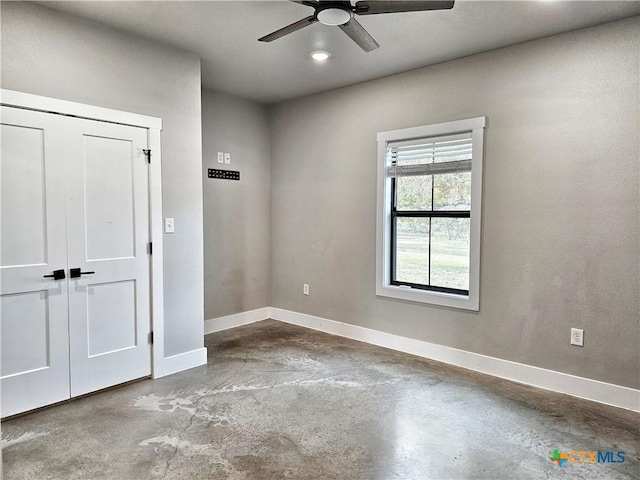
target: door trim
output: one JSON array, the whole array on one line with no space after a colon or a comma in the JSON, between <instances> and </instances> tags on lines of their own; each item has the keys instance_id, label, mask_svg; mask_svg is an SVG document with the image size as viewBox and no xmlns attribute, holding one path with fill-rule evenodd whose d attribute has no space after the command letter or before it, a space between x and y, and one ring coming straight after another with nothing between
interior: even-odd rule
<instances>
[{"instance_id":1,"label":"door trim","mask_svg":"<svg viewBox=\"0 0 640 480\"><path fill-rule=\"evenodd\" d=\"M34 110L68 115L88 119L158 130L162 131L162 119L154 117L89 105L62 100L5 89L0 89L0 100L2 105Z\"/></svg>"},{"instance_id":2,"label":"door trim","mask_svg":"<svg viewBox=\"0 0 640 480\"><path fill-rule=\"evenodd\" d=\"M46 97L0 88L0 104L4 106L26 109L56 114L68 115L86 119L146 128L148 132L148 145L151 150L152 160L149 166L150 240L153 244L153 253L151 257L151 329L153 333L154 341L151 347L152 356L151 361L152 377L156 378L166 375L168 365L164 355L163 282L163 255L161 142L162 119L154 117Z\"/></svg>"}]
</instances>

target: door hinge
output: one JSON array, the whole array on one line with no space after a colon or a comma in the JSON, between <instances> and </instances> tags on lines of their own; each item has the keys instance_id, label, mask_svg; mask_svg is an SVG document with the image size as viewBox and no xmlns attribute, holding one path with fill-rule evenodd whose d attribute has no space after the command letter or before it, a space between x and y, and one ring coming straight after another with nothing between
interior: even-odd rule
<instances>
[{"instance_id":1,"label":"door hinge","mask_svg":"<svg viewBox=\"0 0 640 480\"><path fill-rule=\"evenodd\" d=\"M147 162L147 163L151 164L151 150L149 149L144 149L142 150L146 158Z\"/></svg>"},{"instance_id":2,"label":"door hinge","mask_svg":"<svg viewBox=\"0 0 640 480\"><path fill-rule=\"evenodd\" d=\"M153 254L152 242L149 242L148 245L148 254L151 255Z\"/></svg>"},{"instance_id":3,"label":"door hinge","mask_svg":"<svg viewBox=\"0 0 640 480\"><path fill-rule=\"evenodd\" d=\"M149 344L154 344L154 332L152 331L150 332L149 333Z\"/></svg>"}]
</instances>

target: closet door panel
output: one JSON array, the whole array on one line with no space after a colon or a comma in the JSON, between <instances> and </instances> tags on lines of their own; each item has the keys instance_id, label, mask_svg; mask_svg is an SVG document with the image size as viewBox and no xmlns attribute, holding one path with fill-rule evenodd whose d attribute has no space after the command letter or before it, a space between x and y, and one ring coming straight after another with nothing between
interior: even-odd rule
<instances>
[{"instance_id":1,"label":"closet door panel","mask_svg":"<svg viewBox=\"0 0 640 480\"><path fill-rule=\"evenodd\" d=\"M131 152L134 147L130 138L107 138L88 135L83 137L84 145L84 197L85 213L86 261L106 260L120 258L130 258L135 256L134 191L134 176Z\"/></svg>"},{"instance_id":2,"label":"closet door panel","mask_svg":"<svg viewBox=\"0 0 640 480\"><path fill-rule=\"evenodd\" d=\"M65 156L64 133L68 119L48 114L3 106L1 110L0 223L0 317L1 321L0 336L1 415L5 417L69 398L70 392L68 348L68 300L66 279L52 277L55 270L66 271Z\"/></svg>"},{"instance_id":3,"label":"closet door panel","mask_svg":"<svg viewBox=\"0 0 640 480\"><path fill-rule=\"evenodd\" d=\"M149 231L148 166L143 151L147 144L147 129L77 119L70 131L71 138L69 144L73 149L69 159L67 216L68 220L69 266L83 272L80 277L70 279L69 295L70 323L71 395L75 396L150 375L151 371L151 354L149 341L150 323L150 258L148 253Z\"/></svg>"},{"instance_id":4,"label":"closet door panel","mask_svg":"<svg viewBox=\"0 0 640 480\"><path fill-rule=\"evenodd\" d=\"M36 128L19 125L2 124L2 177L3 202L1 211L2 221L0 264L4 267L45 264L47 260L47 234L45 168L45 132L43 128Z\"/></svg>"}]
</instances>

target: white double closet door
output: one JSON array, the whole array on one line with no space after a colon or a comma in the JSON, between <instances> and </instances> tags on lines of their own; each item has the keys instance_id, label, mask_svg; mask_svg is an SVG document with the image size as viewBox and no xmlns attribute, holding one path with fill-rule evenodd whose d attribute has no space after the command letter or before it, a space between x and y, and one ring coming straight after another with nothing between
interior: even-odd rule
<instances>
[{"instance_id":1,"label":"white double closet door","mask_svg":"<svg viewBox=\"0 0 640 480\"><path fill-rule=\"evenodd\" d=\"M143 151L149 142L147 129L2 106L1 119L0 214L1 416L12 415L148 375L151 370L150 325L149 188L148 167Z\"/></svg>"}]
</instances>

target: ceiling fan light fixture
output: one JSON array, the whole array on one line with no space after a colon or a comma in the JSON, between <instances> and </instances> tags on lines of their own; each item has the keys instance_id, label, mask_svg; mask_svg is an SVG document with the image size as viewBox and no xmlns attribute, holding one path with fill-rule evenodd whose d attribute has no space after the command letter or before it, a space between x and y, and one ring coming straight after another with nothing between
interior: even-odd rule
<instances>
[{"instance_id":1,"label":"ceiling fan light fixture","mask_svg":"<svg viewBox=\"0 0 640 480\"><path fill-rule=\"evenodd\" d=\"M356 19L356 16L406 12L416 12L434 10L447 10L453 7L455 0L413 0L409 1L389 0L357 0L355 5L346 0L289 0L294 3L313 8L314 12L308 16L258 39L261 42L270 42L317 23L321 23L328 26L337 26L354 42L365 52L370 52L380 47L376 41Z\"/></svg>"},{"instance_id":2,"label":"ceiling fan light fixture","mask_svg":"<svg viewBox=\"0 0 640 480\"><path fill-rule=\"evenodd\" d=\"M315 61L322 62L327 60L331 55L329 52L323 51L315 51L310 53L311 58L315 60Z\"/></svg>"},{"instance_id":3,"label":"ceiling fan light fixture","mask_svg":"<svg viewBox=\"0 0 640 480\"><path fill-rule=\"evenodd\" d=\"M336 7L326 7L328 8L319 9L316 14L316 17L319 22L325 25L332 26L344 25L350 21L352 17L351 11L344 8Z\"/></svg>"}]
</instances>

